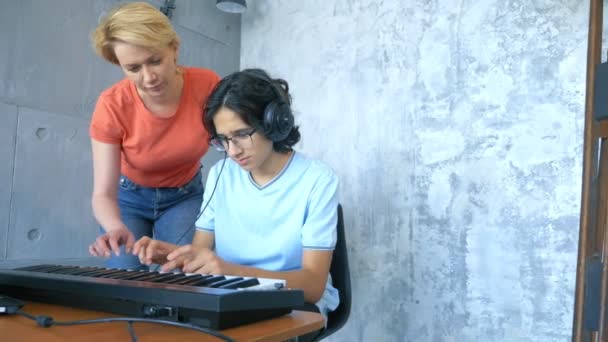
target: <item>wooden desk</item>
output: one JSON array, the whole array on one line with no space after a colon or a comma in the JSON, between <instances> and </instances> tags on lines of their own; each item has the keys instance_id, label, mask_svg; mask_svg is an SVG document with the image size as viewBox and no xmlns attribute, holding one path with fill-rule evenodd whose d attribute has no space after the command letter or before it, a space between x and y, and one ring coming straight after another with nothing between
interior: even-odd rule
<instances>
[{"instance_id":1,"label":"wooden desk","mask_svg":"<svg viewBox=\"0 0 608 342\"><path fill-rule=\"evenodd\" d=\"M0 315L0 340L13 342L46 341L50 342L61 341L105 341L112 342L131 341L127 322L119 322L66 326L52 326L48 328L39 327L34 321L19 315ZM322 328L324 324L323 316L317 313L294 310L291 314L268 320L224 330L220 332L238 341L282 341L314 331ZM158 324L136 322L133 326L139 342L191 341L220 341L220 339L203 333L188 329ZM107 317L122 317L115 314L33 302L28 302L21 310L32 315L45 315L50 316L56 321L62 321L92 319Z\"/></svg>"}]
</instances>

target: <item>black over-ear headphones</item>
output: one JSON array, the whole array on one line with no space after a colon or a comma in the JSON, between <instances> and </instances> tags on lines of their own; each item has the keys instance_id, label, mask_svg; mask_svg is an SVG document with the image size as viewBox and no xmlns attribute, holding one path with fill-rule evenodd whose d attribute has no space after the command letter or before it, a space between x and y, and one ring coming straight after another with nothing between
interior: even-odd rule
<instances>
[{"instance_id":1,"label":"black over-ear headphones","mask_svg":"<svg viewBox=\"0 0 608 342\"><path fill-rule=\"evenodd\" d=\"M248 72L248 73L257 79L266 83L271 87L272 91L275 95L275 100L272 101L265 107L261 122L263 133L268 139L274 142L282 141L288 137L294 125L294 117L288 101L283 93L273 81L263 73L252 70Z\"/></svg>"}]
</instances>

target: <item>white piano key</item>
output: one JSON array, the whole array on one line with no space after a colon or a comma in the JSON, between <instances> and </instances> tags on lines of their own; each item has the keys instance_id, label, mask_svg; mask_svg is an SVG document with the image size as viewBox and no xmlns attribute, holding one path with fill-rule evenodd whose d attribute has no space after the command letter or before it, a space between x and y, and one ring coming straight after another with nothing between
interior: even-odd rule
<instances>
[{"instance_id":1,"label":"white piano key","mask_svg":"<svg viewBox=\"0 0 608 342\"><path fill-rule=\"evenodd\" d=\"M275 290L286 287L286 281L282 279L264 278L257 278L260 284L258 285L253 286L245 288L240 288L237 290L242 290L246 291L250 290L254 291Z\"/></svg>"},{"instance_id":2,"label":"white piano key","mask_svg":"<svg viewBox=\"0 0 608 342\"><path fill-rule=\"evenodd\" d=\"M244 288L238 288L238 290L275 290L286 287L286 280L282 279L264 278L257 278L260 284ZM256 278L257 277L238 276L230 275L212 274L212 276L223 276L227 279L231 279L233 278L240 277L246 279ZM182 273L188 276L192 276L198 273ZM206 273L201 275L207 275Z\"/></svg>"}]
</instances>

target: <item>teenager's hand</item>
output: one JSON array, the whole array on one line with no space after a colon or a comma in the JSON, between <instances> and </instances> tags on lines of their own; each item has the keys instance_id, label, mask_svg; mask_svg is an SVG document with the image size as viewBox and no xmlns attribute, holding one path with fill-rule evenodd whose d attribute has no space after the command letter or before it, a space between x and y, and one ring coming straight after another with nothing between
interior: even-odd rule
<instances>
[{"instance_id":1,"label":"teenager's hand","mask_svg":"<svg viewBox=\"0 0 608 342\"><path fill-rule=\"evenodd\" d=\"M143 237L136 242L133 247L133 255L137 255L141 263L146 265L157 264L161 265L167 263L167 255L179 247L173 244L157 240L154 240L147 236Z\"/></svg>"},{"instance_id":2,"label":"teenager's hand","mask_svg":"<svg viewBox=\"0 0 608 342\"><path fill-rule=\"evenodd\" d=\"M163 265L163 269L171 269L181 266L182 271L188 273L212 274L219 275L238 275L236 265L226 262L210 249L204 248L197 250L191 245L185 245L176 249L167 255L168 262Z\"/></svg>"}]
</instances>

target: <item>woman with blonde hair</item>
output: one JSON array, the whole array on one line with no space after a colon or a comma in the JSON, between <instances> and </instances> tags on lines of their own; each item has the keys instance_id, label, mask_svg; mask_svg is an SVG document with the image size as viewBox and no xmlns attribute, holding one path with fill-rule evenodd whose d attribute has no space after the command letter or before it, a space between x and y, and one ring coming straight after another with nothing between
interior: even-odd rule
<instances>
[{"instance_id":1,"label":"woman with blonde hair","mask_svg":"<svg viewBox=\"0 0 608 342\"><path fill-rule=\"evenodd\" d=\"M219 80L217 73L207 69L182 66L178 64L180 41L168 18L152 5L142 2L135 2L118 6L102 19L92 35L93 44L97 53L107 61L118 66L126 77L102 92L98 99L90 125L94 172L94 184L92 204L95 217L100 225L100 236L88 247L91 255L109 258L105 265L114 268L139 269L146 268L130 252L135 241L145 236L176 244L190 244L194 233L193 227L203 198L200 160L209 148L209 135L203 124L203 109L210 93Z\"/></svg>"}]
</instances>

